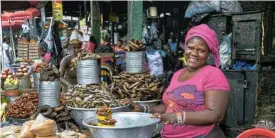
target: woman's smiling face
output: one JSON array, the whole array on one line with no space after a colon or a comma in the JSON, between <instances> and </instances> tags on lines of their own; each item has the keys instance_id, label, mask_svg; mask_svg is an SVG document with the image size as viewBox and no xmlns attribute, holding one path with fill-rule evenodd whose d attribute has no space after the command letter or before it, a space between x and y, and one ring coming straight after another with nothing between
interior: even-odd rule
<instances>
[{"instance_id":1,"label":"woman's smiling face","mask_svg":"<svg viewBox=\"0 0 275 138\"><path fill-rule=\"evenodd\" d=\"M198 69L206 65L208 56L209 54L209 49L205 41L199 37L194 37L188 40L184 55L186 59L187 64L187 68L188 67L192 69Z\"/></svg>"}]
</instances>

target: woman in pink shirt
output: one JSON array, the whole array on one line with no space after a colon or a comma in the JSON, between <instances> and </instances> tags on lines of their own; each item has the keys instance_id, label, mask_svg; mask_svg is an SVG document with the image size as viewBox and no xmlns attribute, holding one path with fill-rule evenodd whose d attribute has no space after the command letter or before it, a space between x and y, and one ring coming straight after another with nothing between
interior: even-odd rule
<instances>
[{"instance_id":1,"label":"woman in pink shirt","mask_svg":"<svg viewBox=\"0 0 275 138\"><path fill-rule=\"evenodd\" d=\"M226 78L223 73L218 67L220 66L220 62L218 50L218 40L215 32L203 23L202 25L196 26L190 29L187 34L185 40L185 51L184 55L186 58L187 64L186 68L177 71L172 78L169 86L163 95L163 104L154 107L142 106L132 103L130 107L135 111L152 113L154 118L159 118L163 121L164 125L162 132L162 138L223 138L225 137L218 124L223 120L228 104L230 88ZM216 67L207 65L207 59L210 53L214 54L214 58Z\"/></svg>"}]
</instances>

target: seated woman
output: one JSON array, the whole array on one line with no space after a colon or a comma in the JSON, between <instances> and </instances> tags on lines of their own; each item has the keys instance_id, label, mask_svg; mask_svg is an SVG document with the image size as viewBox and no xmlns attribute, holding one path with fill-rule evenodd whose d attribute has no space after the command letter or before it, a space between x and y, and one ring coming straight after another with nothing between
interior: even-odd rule
<instances>
[{"instance_id":1,"label":"seated woman","mask_svg":"<svg viewBox=\"0 0 275 138\"><path fill-rule=\"evenodd\" d=\"M218 50L218 40L215 32L206 25L202 24L194 27L189 30L185 39L185 55L187 64L186 68L178 70L173 76L169 86L163 96L163 104L153 107L141 106L131 102L131 108L135 111L153 113L153 117L159 118L165 123L162 131L162 138L223 138L225 137L218 124L223 120L228 104L230 87L226 78L223 73L218 67L220 66L220 62ZM211 52L214 55L216 68L207 64L207 58Z\"/></svg>"}]
</instances>

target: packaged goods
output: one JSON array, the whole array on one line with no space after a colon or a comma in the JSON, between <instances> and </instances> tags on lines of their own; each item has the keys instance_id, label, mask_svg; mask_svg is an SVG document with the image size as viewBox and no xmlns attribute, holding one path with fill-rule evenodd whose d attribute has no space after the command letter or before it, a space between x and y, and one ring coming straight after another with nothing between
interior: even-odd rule
<instances>
[{"instance_id":1,"label":"packaged goods","mask_svg":"<svg viewBox=\"0 0 275 138\"><path fill-rule=\"evenodd\" d=\"M34 124L34 120L30 120L32 121L28 121L23 124L20 132L20 138L34 138L35 137L30 131L30 127L31 129L33 122Z\"/></svg>"},{"instance_id":2,"label":"packaged goods","mask_svg":"<svg viewBox=\"0 0 275 138\"><path fill-rule=\"evenodd\" d=\"M45 137L52 136L56 135L57 129L57 125L55 121L48 119L44 118L46 117L41 117L42 115L41 116L39 115L33 124L30 130L36 137Z\"/></svg>"}]
</instances>

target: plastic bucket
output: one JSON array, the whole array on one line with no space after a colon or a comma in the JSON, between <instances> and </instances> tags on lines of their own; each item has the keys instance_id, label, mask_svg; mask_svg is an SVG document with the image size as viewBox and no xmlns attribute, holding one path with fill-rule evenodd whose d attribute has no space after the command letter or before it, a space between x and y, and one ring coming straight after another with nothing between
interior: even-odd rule
<instances>
[{"instance_id":1,"label":"plastic bucket","mask_svg":"<svg viewBox=\"0 0 275 138\"><path fill-rule=\"evenodd\" d=\"M31 81L29 77L20 77L19 80L19 88L20 90L24 89L28 89L31 88Z\"/></svg>"},{"instance_id":2,"label":"plastic bucket","mask_svg":"<svg viewBox=\"0 0 275 138\"><path fill-rule=\"evenodd\" d=\"M40 77L40 73L33 73L33 80L34 88L37 90L39 90L39 85L40 79L39 81Z\"/></svg>"},{"instance_id":3,"label":"plastic bucket","mask_svg":"<svg viewBox=\"0 0 275 138\"><path fill-rule=\"evenodd\" d=\"M144 72L144 62L145 58L144 55L144 51L140 51L136 52L126 52L126 72L129 73L140 73Z\"/></svg>"}]
</instances>

